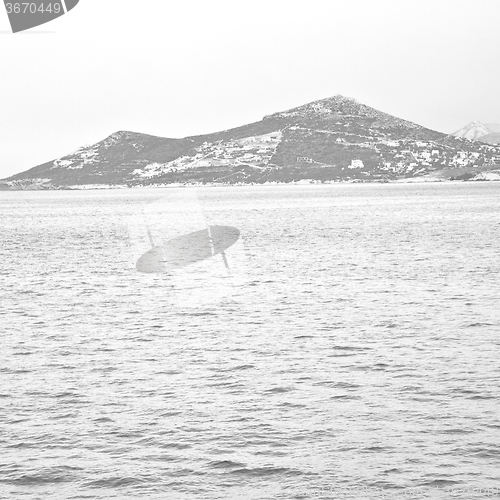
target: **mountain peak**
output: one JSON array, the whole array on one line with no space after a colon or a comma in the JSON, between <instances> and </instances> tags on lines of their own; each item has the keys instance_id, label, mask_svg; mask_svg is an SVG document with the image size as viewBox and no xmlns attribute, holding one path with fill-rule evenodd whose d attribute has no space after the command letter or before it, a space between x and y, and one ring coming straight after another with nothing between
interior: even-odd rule
<instances>
[{"instance_id":1,"label":"mountain peak","mask_svg":"<svg viewBox=\"0 0 500 500\"><path fill-rule=\"evenodd\" d=\"M329 98L323 99L324 101L343 102L347 102L360 103L355 98L344 96L340 94L336 94L335 96Z\"/></svg>"},{"instance_id":2,"label":"mountain peak","mask_svg":"<svg viewBox=\"0 0 500 500\"><path fill-rule=\"evenodd\" d=\"M295 116L298 117L305 117L313 115L333 115L335 116L341 114L359 114L361 108L366 106L359 103L356 99L337 94L335 96L318 100L287 110L269 115L273 117L286 118ZM371 108L365 107L368 109L373 109Z\"/></svg>"},{"instance_id":3,"label":"mountain peak","mask_svg":"<svg viewBox=\"0 0 500 500\"><path fill-rule=\"evenodd\" d=\"M124 130L120 130L115 132L108 136L105 140L108 141L120 141L140 138L144 137L148 137L148 134L144 134L142 133Z\"/></svg>"},{"instance_id":4,"label":"mountain peak","mask_svg":"<svg viewBox=\"0 0 500 500\"><path fill-rule=\"evenodd\" d=\"M453 136L467 139L472 140L477 140L484 136L485 136L493 132L487 126L482 123L478 121L472 121L465 126L452 134Z\"/></svg>"},{"instance_id":5,"label":"mountain peak","mask_svg":"<svg viewBox=\"0 0 500 500\"><path fill-rule=\"evenodd\" d=\"M264 119L276 119L282 122L286 120L291 125L295 125L299 124L309 127L313 126L317 127L322 126L326 129L330 129L337 126L341 121L347 124L356 121L360 121L366 124L370 122L374 128L401 128L409 130L418 130L423 128L416 124L393 116L361 103L354 98L338 94L334 96L318 100L293 108L264 117Z\"/></svg>"}]
</instances>

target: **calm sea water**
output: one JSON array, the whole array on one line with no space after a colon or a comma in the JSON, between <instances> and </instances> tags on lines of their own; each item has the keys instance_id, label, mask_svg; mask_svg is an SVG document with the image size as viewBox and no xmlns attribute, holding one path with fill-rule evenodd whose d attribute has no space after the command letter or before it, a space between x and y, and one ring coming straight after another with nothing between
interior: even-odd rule
<instances>
[{"instance_id":1,"label":"calm sea water","mask_svg":"<svg viewBox=\"0 0 500 500\"><path fill-rule=\"evenodd\" d=\"M500 483L500 183L454 183L422 185L356 185L129 190L96 192L0 192L0 499L169 499L448 498L481 499L494 495ZM231 274L217 257L172 274L140 274L133 263L148 247L147 227L156 240L202 228L204 223L236 226L241 232L240 241L227 252Z\"/></svg>"}]
</instances>

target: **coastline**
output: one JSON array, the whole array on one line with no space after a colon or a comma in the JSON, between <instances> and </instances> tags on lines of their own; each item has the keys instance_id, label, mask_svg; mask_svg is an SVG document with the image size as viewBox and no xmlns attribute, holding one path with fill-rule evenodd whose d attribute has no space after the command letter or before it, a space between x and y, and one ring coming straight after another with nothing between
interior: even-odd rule
<instances>
[{"instance_id":1,"label":"coastline","mask_svg":"<svg viewBox=\"0 0 500 500\"><path fill-rule=\"evenodd\" d=\"M308 186L364 184L432 184L445 183L447 184L456 183L496 182L500 181L500 175L491 178L469 179L445 179L433 177L425 177L409 178L390 180L359 180L321 181L310 179L305 179L297 181L285 182L243 183L182 183L138 185L114 184L110 185L104 184L88 184L61 186L55 186L50 184L12 185L9 183L0 183L0 192L23 191L52 191L56 190L73 191L102 190L152 189L177 188L226 187L231 188L256 186L260 187L269 186Z\"/></svg>"}]
</instances>

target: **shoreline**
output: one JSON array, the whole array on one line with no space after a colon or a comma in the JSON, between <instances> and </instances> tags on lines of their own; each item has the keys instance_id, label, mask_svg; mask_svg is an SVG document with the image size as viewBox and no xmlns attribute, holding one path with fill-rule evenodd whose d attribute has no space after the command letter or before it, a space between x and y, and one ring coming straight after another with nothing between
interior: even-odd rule
<instances>
[{"instance_id":1,"label":"shoreline","mask_svg":"<svg viewBox=\"0 0 500 500\"><path fill-rule=\"evenodd\" d=\"M100 184L90 184L59 186L44 184L25 186L19 185L13 186L8 183L0 183L0 192L25 191L86 191L144 189L184 188L221 187L233 188L237 187L304 186L356 185L388 184L392 185L421 184L443 184L496 182L500 182L500 177L496 178L471 180L457 179L423 178L414 178L390 180L375 180L369 181L365 180L359 181L355 180L327 181L323 182L314 180L306 180L287 182L242 183L233 184L221 183L190 183L182 184L178 183L164 184L138 185L131 186L124 184L116 184L112 185Z\"/></svg>"}]
</instances>

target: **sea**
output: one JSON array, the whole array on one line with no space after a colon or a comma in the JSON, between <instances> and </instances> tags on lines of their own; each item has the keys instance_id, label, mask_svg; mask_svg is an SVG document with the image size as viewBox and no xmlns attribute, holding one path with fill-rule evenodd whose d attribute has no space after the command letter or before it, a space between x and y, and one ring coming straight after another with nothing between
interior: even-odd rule
<instances>
[{"instance_id":1,"label":"sea","mask_svg":"<svg viewBox=\"0 0 500 500\"><path fill-rule=\"evenodd\" d=\"M0 192L0 496L1 500L152 499L195 500L386 499L427 498L472 499L500 498L500 182L445 182L441 183L294 185L58 191ZM229 226L240 230L238 241L221 254L170 272L141 273L136 267L137 259L151 248L209 225Z\"/></svg>"}]
</instances>

